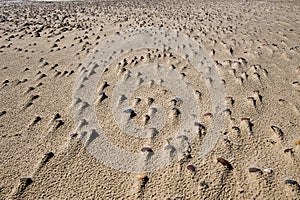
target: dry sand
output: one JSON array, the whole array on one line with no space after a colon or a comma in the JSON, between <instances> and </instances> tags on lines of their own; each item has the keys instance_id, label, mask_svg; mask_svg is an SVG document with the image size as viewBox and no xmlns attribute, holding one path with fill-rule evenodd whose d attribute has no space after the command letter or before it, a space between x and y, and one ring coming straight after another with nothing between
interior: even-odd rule
<instances>
[{"instance_id":1,"label":"dry sand","mask_svg":"<svg viewBox=\"0 0 300 200\"><path fill-rule=\"evenodd\" d=\"M148 1L44 2L0 3L0 182L0 199L300 199L300 47L300 4L298 0L284 1ZM164 28L179 31L194 39L209 53L222 80L227 108L224 112L225 123L214 149L202 159L198 155L206 131L212 125L209 113L213 113L209 91L202 75L194 71L192 66L183 58L168 55L162 56L164 52L154 49L134 51L116 59L112 65L103 76L99 85L108 97L95 103L97 117L107 138L119 147L128 151L139 153L142 146L150 146L154 152L164 146L169 138L180 129L180 118L171 118L178 113L172 109L178 101L170 101L177 96L159 84L155 84L151 87L143 86L136 90L131 97L132 106L136 115L131 121L142 127L148 127L149 115L151 120L151 106L153 102L160 104L164 109L174 111L172 116L165 113L166 122L157 135L153 130L151 140L136 138L123 132L114 116L111 103L114 90L125 71L132 70L138 65L156 63L174 68L189 81L192 88L200 88L201 96L196 102L201 111L197 113L201 126L196 139L191 140L182 159L176 160L166 167L141 174L126 172L109 167L95 158L87 149L73 117L73 89L78 76L82 71L82 64L91 52L107 38L119 32L143 27ZM125 58L129 61L149 55L149 59L135 63L124 65ZM150 149L142 149L148 154ZM123 66L118 68L118 63Z\"/></svg>"}]
</instances>

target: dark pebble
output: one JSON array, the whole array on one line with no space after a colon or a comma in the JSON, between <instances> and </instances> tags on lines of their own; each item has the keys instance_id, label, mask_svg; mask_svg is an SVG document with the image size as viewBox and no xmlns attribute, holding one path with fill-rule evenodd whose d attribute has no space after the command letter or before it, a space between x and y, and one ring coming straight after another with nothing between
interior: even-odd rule
<instances>
[{"instance_id":1,"label":"dark pebble","mask_svg":"<svg viewBox=\"0 0 300 200\"><path fill-rule=\"evenodd\" d=\"M32 101L39 98L41 96L37 95L33 95L31 98L31 102Z\"/></svg>"},{"instance_id":2,"label":"dark pebble","mask_svg":"<svg viewBox=\"0 0 300 200\"><path fill-rule=\"evenodd\" d=\"M285 184L292 185L298 185L298 182L294 180L293 180L288 179L284 181Z\"/></svg>"},{"instance_id":3,"label":"dark pebble","mask_svg":"<svg viewBox=\"0 0 300 200\"><path fill-rule=\"evenodd\" d=\"M255 172L261 172L261 170L259 168L251 167L250 166L249 171L250 173Z\"/></svg>"},{"instance_id":4,"label":"dark pebble","mask_svg":"<svg viewBox=\"0 0 300 200\"><path fill-rule=\"evenodd\" d=\"M293 148L286 148L285 150L284 148L284 153L288 153L289 152L293 153L294 149L293 151Z\"/></svg>"},{"instance_id":5,"label":"dark pebble","mask_svg":"<svg viewBox=\"0 0 300 200\"><path fill-rule=\"evenodd\" d=\"M197 171L196 170L196 169L193 165L189 165L188 164L187 169L193 172Z\"/></svg>"},{"instance_id":6,"label":"dark pebble","mask_svg":"<svg viewBox=\"0 0 300 200\"><path fill-rule=\"evenodd\" d=\"M0 116L4 115L8 112L5 111L1 111L3 112L0 112Z\"/></svg>"},{"instance_id":7,"label":"dark pebble","mask_svg":"<svg viewBox=\"0 0 300 200\"><path fill-rule=\"evenodd\" d=\"M153 152L153 150L149 147L144 147L140 150L143 152Z\"/></svg>"},{"instance_id":8,"label":"dark pebble","mask_svg":"<svg viewBox=\"0 0 300 200\"><path fill-rule=\"evenodd\" d=\"M39 116L37 116L33 122L34 124L40 121L41 121L42 118Z\"/></svg>"},{"instance_id":9,"label":"dark pebble","mask_svg":"<svg viewBox=\"0 0 300 200\"><path fill-rule=\"evenodd\" d=\"M65 123L61 120L55 120L56 126L55 124L55 128L58 128L64 124Z\"/></svg>"},{"instance_id":10,"label":"dark pebble","mask_svg":"<svg viewBox=\"0 0 300 200\"><path fill-rule=\"evenodd\" d=\"M77 133L73 133L69 135L71 136L69 137L73 138L77 137L78 134Z\"/></svg>"},{"instance_id":11,"label":"dark pebble","mask_svg":"<svg viewBox=\"0 0 300 200\"><path fill-rule=\"evenodd\" d=\"M49 151L44 154L46 159L51 159L54 155L54 153Z\"/></svg>"},{"instance_id":12,"label":"dark pebble","mask_svg":"<svg viewBox=\"0 0 300 200\"><path fill-rule=\"evenodd\" d=\"M21 183L26 185L26 186L31 184L33 182L31 178L21 178L20 181Z\"/></svg>"},{"instance_id":13,"label":"dark pebble","mask_svg":"<svg viewBox=\"0 0 300 200\"><path fill-rule=\"evenodd\" d=\"M99 93L100 97L100 102L101 102L107 98L109 97L104 93L106 92L101 92Z\"/></svg>"},{"instance_id":14,"label":"dark pebble","mask_svg":"<svg viewBox=\"0 0 300 200\"><path fill-rule=\"evenodd\" d=\"M130 118L132 118L136 116L136 112L135 114L134 110L130 109L127 109L122 112L126 113L130 113Z\"/></svg>"},{"instance_id":15,"label":"dark pebble","mask_svg":"<svg viewBox=\"0 0 300 200\"><path fill-rule=\"evenodd\" d=\"M226 160L220 157L216 159L218 160L217 161L228 168L228 169L232 170L230 169L234 169L233 168L229 161Z\"/></svg>"},{"instance_id":16,"label":"dark pebble","mask_svg":"<svg viewBox=\"0 0 300 200\"><path fill-rule=\"evenodd\" d=\"M211 117L212 115L212 113L206 113L202 116L207 117L205 116Z\"/></svg>"},{"instance_id":17,"label":"dark pebble","mask_svg":"<svg viewBox=\"0 0 300 200\"><path fill-rule=\"evenodd\" d=\"M58 112L56 115L55 113L54 120L61 118L61 116Z\"/></svg>"}]
</instances>

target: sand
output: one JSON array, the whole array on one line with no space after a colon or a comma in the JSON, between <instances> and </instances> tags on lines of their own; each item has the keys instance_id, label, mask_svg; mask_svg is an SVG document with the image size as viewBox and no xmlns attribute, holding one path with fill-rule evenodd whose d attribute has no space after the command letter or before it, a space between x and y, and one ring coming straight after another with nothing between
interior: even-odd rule
<instances>
[{"instance_id":1,"label":"sand","mask_svg":"<svg viewBox=\"0 0 300 200\"><path fill-rule=\"evenodd\" d=\"M300 61L299 36L300 32L299 1L203 1L109 1L1 2L0 11L0 199L300 199L300 194Z\"/></svg>"}]
</instances>

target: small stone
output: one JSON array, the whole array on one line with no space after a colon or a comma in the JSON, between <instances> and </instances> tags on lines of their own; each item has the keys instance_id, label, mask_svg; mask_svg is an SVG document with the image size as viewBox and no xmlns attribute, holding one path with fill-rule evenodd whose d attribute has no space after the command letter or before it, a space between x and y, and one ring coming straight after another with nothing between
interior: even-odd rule
<instances>
[{"instance_id":1,"label":"small stone","mask_svg":"<svg viewBox=\"0 0 300 200\"><path fill-rule=\"evenodd\" d=\"M263 169L263 171L267 173L272 173L274 171L270 168Z\"/></svg>"},{"instance_id":2,"label":"small stone","mask_svg":"<svg viewBox=\"0 0 300 200\"><path fill-rule=\"evenodd\" d=\"M130 118L132 118L136 116L136 112L135 114L134 110L130 109L127 109L122 112L127 113L129 113L130 114Z\"/></svg>"},{"instance_id":3,"label":"small stone","mask_svg":"<svg viewBox=\"0 0 300 200\"><path fill-rule=\"evenodd\" d=\"M196 169L193 165L189 165L188 164L187 169L193 172L197 171L196 170Z\"/></svg>"},{"instance_id":4,"label":"small stone","mask_svg":"<svg viewBox=\"0 0 300 200\"><path fill-rule=\"evenodd\" d=\"M76 132L69 135L71 136L69 137L73 138L77 137L78 134Z\"/></svg>"},{"instance_id":5,"label":"small stone","mask_svg":"<svg viewBox=\"0 0 300 200\"><path fill-rule=\"evenodd\" d=\"M48 160L51 159L54 155L54 153L50 151L47 151L44 155L44 162L50 161Z\"/></svg>"},{"instance_id":6,"label":"small stone","mask_svg":"<svg viewBox=\"0 0 300 200\"><path fill-rule=\"evenodd\" d=\"M285 150L284 148L284 153L286 153L291 152L289 153L294 153L294 152L293 148L286 148Z\"/></svg>"},{"instance_id":7,"label":"small stone","mask_svg":"<svg viewBox=\"0 0 300 200\"><path fill-rule=\"evenodd\" d=\"M4 111L1 111L0 114L0 116L2 116L6 114L8 112Z\"/></svg>"},{"instance_id":8,"label":"small stone","mask_svg":"<svg viewBox=\"0 0 300 200\"><path fill-rule=\"evenodd\" d=\"M300 145L300 139L299 139L295 141L295 145Z\"/></svg>"},{"instance_id":9,"label":"small stone","mask_svg":"<svg viewBox=\"0 0 300 200\"><path fill-rule=\"evenodd\" d=\"M103 90L109 86L109 84L105 81L101 87L101 90Z\"/></svg>"},{"instance_id":10,"label":"small stone","mask_svg":"<svg viewBox=\"0 0 300 200\"><path fill-rule=\"evenodd\" d=\"M205 189L207 189L209 186L208 185L205 181L201 181L200 184L201 187Z\"/></svg>"},{"instance_id":11,"label":"small stone","mask_svg":"<svg viewBox=\"0 0 300 200\"><path fill-rule=\"evenodd\" d=\"M288 179L284 181L285 184L290 185L294 185L298 186L299 185L297 181L289 179Z\"/></svg>"},{"instance_id":12,"label":"small stone","mask_svg":"<svg viewBox=\"0 0 300 200\"><path fill-rule=\"evenodd\" d=\"M284 135L282 130L278 127L276 126L271 126L271 128L278 138L279 137L281 139L283 139L283 135Z\"/></svg>"},{"instance_id":13,"label":"small stone","mask_svg":"<svg viewBox=\"0 0 300 200\"><path fill-rule=\"evenodd\" d=\"M108 98L108 97L105 92L101 91L99 94L100 98L100 102L101 102L107 98Z\"/></svg>"},{"instance_id":14,"label":"small stone","mask_svg":"<svg viewBox=\"0 0 300 200\"><path fill-rule=\"evenodd\" d=\"M56 113L54 117L54 120L61 118L60 114L58 113Z\"/></svg>"},{"instance_id":15,"label":"small stone","mask_svg":"<svg viewBox=\"0 0 300 200\"><path fill-rule=\"evenodd\" d=\"M207 117L212 117L212 113L206 113L202 116Z\"/></svg>"},{"instance_id":16,"label":"small stone","mask_svg":"<svg viewBox=\"0 0 300 200\"><path fill-rule=\"evenodd\" d=\"M233 168L229 161L226 160L220 157L216 159L218 160L217 161L228 168L229 170L233 169Z\"/></svg>"},{"instance_id":17,"label":"small stone","mask_svg":"<svg viewBox=\"0 0 300 200\"><path fill-rule=\"evenodd\" d=\"M54 121L54 125L55 129L57 129L65 123L60 119L58 119Z\"/></svg>"},{"instance_id":18,"label":"small stone","mask_svg":"<svg viewBox=\"0 0 300 200\"><path fill-rule=\"evenodd\" d=\"M38 116L34 119L33 124L39 123L37 122L41 121L42 118L39 116Z\"/></svg>"},{"instance_id":19,"label":"small stone","mask_svg":"<svg viewBox=\"0 0 300 200\"><path fill-rule=\"evenodd\" d=\"M174 116L178 116L180 113L179 109L175 107L172 108L172 113Z\"/></svg>"},{"instance_id":20,"label":"small stone","mask_svg":"<svg viewBox=\"0 0 300 200\"><path fill-rule=\"evenodd\" d=\"M25 185L27 186L31 184L33 182L31 178L20 178L20 182Z\"/></svg>"},{"instance_id":21,"label":"small stone","mask_svg":"<svg viewBox=\"0 0 300 200\"><path fill-rule=\"evenodd\" d=\"M143 152L153 152L153 150L149 147L144 147L140 150Z\"/></svg>"},{"instance_id":22,"label":"small stone","mask_svg":"<svg viewBox=\"0 0 300 200\"><path fill-rule=\"evenodd\" d=\"M260 172L262 171L258 168L254 167L250 167L249 170L250 173Z\"/></svg>"},{"instance_id":23,"label":"small stone","mask_svg":"<svg viewBox=\"0 0 300 200\"><path fill-rule=\"evenodd\" d=\"M147 174L138 174L136 177L137 179L142 180L147 178Z\"/></svg>"}]
</instances>

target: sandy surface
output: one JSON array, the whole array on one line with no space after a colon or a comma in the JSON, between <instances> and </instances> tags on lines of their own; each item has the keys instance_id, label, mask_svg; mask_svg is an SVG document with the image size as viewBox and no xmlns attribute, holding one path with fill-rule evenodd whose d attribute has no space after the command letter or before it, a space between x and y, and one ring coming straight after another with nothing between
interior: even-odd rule
<instances>
[{"instance_id":1,"label":"sandy surface","mask_svg":"<svg viewBox=\"0 0 300 200\"><path fill-rule=\"evenodd\" d=\"M147 3L141 1L53 2L0 3L0 171L0 199L300 199L300 51L299 43L300 32L299 1L205 1L151 1ZM110 36L126 31L146 27L156 29L160 27L181 32L196 40L214 62L224 90L226 110L222 111L225 122L216 139L216 146L203 158L198 155L205 137L209 132L214 113L210 91L203 74L196 71L190 63L175 52L152 49L134 50L119 57L113 57L113 61L99 80L96 93L103 90L95 104L97 119L101 125L102 133L114 144L130 153L140 153L142 147L151 147L152 151L144 148L143 156L149 160L175 136L180 139L182 148L171 164L156 170L135 172L117 169L117 157L110 157L115 167L111 167L94 156L90 143L94 133L89 133L86 139L74 117L74 86L78 85L78 77L84 73L84 63L89 55ZM118 120L123 116L116 114L118 106L114 100L119 98L120 82L129 71L137 75L136 68L154 63L171 68L189 82L189 86L194 92L195 104L194 112L198 116L199 130L192 133L196 138L187 138L188 143L184 143L184 134L181 129L184 117L173 108L182 109L174 99L177 94L162 85L167 76L163 76L161 83L152 83L147 79L139 79L129 102L136 115L130 121L148 131L150 137L142 139L126 133L120 126L128 121ZM165 110L155 118L153 112L154 105ZM158 133L152 127L151 120L160 126ZM132 62L124 65L124 59ZM146 85L141 84L144 80L148 80ZM181 87L181 82L173 82ZM102 99L104 92L107 97Z\"/></svg>"}]
</instances>

